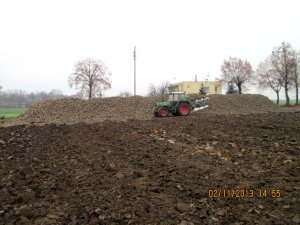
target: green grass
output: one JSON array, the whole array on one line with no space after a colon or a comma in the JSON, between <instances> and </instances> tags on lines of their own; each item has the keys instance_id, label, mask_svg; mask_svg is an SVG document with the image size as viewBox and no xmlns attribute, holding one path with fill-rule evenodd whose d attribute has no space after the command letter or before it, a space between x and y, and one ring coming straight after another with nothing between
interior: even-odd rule
<instances>
[{"instance_id":1,"label":"green grass","mask_svg":"<svg viewBox=\"0 0 300 225\"><path fill-rule=\"evenodd\" d=\"M0 119L10 119L15 118L26 111L28 109L26 108L0 108Z\"/></svg>"}]
</instances>

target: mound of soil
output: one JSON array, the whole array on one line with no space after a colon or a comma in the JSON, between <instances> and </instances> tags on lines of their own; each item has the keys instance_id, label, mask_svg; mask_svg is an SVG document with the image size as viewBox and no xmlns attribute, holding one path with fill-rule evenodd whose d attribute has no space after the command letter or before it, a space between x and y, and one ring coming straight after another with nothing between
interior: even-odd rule
<instances>
[{"instance_id":1,"label":"mound of soil","mask_svg":"<svg viewBox=\"0 0 300 225\"><path fill-rule=\"evenodd\" d=\"M280 111L280 107L274 104L270 99L265 96L257 94L232 94L228 95L212 95L204 96L208 98L205 102L208 106L205 110L197 112L198 113L221 114L230 114L253 113L260 113L269 112ZM197 95L193 95L189 97L192 101L200 97Z\"/></svg>"},{"instance_id":2,"label":"mound of soil","mask_svg":"<svg viewBox=\"0 0 300 225\"><path fill-rule=\"evenodd\" d=\"M149 119L153 117L153 113L152 112L155 102L159 100L159 97L148 97L135 96L126 98L120 97L98 98L88 100L84 100L71 98L67 99L50 100L36 104L25 113L20 116L16 121L18 123L65 123L69 124L81 122L98 122L106 120L113 120L122 121L133 118L138 119Z\"/></svg>"},{"instance_id":3,"label":"mound of soil","mask_svg":"<svg viewBox=\"0 0 300 225\"><path fill-rule=\"evenodd\" d=\"M137 96L133 97L128 97L124 98L120 97L101 98L88 100L72 99L63 99L46 101L35 105L17 119L15 122L20 124L41 123L62 123L71 124L81 122L87 122L92 123L107 120L124 121L128 119L134 119L147 120L153 118L152 110L156 101L160 101L162 97L146 97ZM199 111L195 114L201 113L210 114L233 114L248 113L269 112L280 111L279 107L266 97L262 95L252 94L244 94L242 95L234 94L232 95L209 95L207 101L208 107L204 110ZM202 96L196 95L192 95L188 97L193 101L200 98Z\"/></svg>"},{"instance_id":4,"label":"mound of soil","mask_svg":"<svg viewBox=\"0 0 300 225\"><path fill-rule=\"evenodd\" d=\"M108 121L91 124L80 123L71 125L55 124L40 126L19 125L0 129L0 224L32 224L36 225L51 224L189 224L228 224L233 225L256 224L299 224L300 193L299 189L300 113L267 113L265 114L217 115L200 114L183 117L160 118L146 121L131 120L126 122Z\"/></svg>"}]
</instances>

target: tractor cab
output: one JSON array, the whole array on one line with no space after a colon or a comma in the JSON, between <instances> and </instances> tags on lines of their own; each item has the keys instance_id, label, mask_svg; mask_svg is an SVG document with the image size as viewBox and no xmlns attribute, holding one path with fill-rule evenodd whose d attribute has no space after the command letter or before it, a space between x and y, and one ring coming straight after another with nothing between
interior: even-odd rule
<instances>
[{"instance_id":1,"label":"tractor cab","mask_svg":"<svg viewBox=\"0 0 300 225\"><path fill-rule=\"evenodd\" d=\"M186 96L184 92L172 92L168 94L168 100L166 101L156 102L155 105L153 112L155 117L165 117L170 115L183 116L188 116L191 110L191 105Z\"/></svg>"},{"instance_id":2,"label":"tractor cab","mask_svg":"<svg viewBox=\"0 0 300 225\"><path fill-rule=\"evenodd\" d=\"M170 94L169 92L168 100L169 102L173 102L176 101L174 102L181 101L187 101L187 99L184 92L171 92Z\"/></svg>"}]
</instances>

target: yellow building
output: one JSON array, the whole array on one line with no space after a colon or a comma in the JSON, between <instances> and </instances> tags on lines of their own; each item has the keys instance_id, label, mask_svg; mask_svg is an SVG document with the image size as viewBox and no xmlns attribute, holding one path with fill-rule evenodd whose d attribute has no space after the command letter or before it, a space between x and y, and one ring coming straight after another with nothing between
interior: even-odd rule
<instances>
[{"instance_id":1,"label":"yellow building","mask_svg":"<svg viewBox=\"0 0 300 225\"><path fill-rule=\"evenodd\" d=\"M170 85L169 87L169 91L172 92L186 92L186 94L199 94L200 90L201 86L202 87L206 88L207 92L207 94L222 94L222 83L219 81L186 81L182 82L176 83Z\"/></svg>"}]
</instances>

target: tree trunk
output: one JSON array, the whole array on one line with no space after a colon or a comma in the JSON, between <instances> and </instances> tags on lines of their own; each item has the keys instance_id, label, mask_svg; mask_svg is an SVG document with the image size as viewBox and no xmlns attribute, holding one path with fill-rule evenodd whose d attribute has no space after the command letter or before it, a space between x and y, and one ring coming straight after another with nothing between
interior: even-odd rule
<instances>
[{"instance_id":1,"label":"tree trunk","mask_svg":"<svg viewBox=\"0 0 300 225\"><path fill-rule=\"evenodd\" d=\"M298 96L299 92L299 88L297 84L296 87L296 101L295 105L299 105L299 98Z\"/></svg>"},{"instance_id":2,"label":"tree trunk","mask_svg":"<svg viewBox=\"0 0 300 225\"><path fill-rule=\"evenodd\" d=\"M89 99L93 98L92 97L92 85L90 85L89 88Z\"/></svg>"},{"instance_id":3,"label":"tree trunk","mask_svg":"<svg viewBox=\"0 0 300 225\"><path fill-rule=\"evenodd\" d=\"M276 104L279 105L279 91L276 91L277 99Z\"/></svg>"},{"instance_id":4,"label":"tree trunk","mask_svg":"<svg viewBox=\"0 0 300 225\"><path fill-rule=\"evenodd\" d=\"M242 86L241 88L242 85L241 84L237 84L239 94L242 94Z\"/></svg>"},{"instance_id":5,"label":"tree trunk","mask_svg":"<svg viewBox=\"0 0 300 225\"><path fill-rule=\"evenodd\" d=\"M288 88L286 84L285 87L285 91L286 101L286 105L290 105L290 101L288 93Z\"/></svg>"},{"instance_id":6,"label":"tree trunk","mask_svg":"<svg viewBox=\"0 0 300 225\"><path fill-rule=\"evenodd\" d=\"M298 78L299 80L298 71L299 70L298 66L300 66L300 65L297 65L296 63L294 78L295 87L296 95L296 101L295 105L299 105L298 95L299 93L299 82Z\"/></svg>"}]
</instances>

